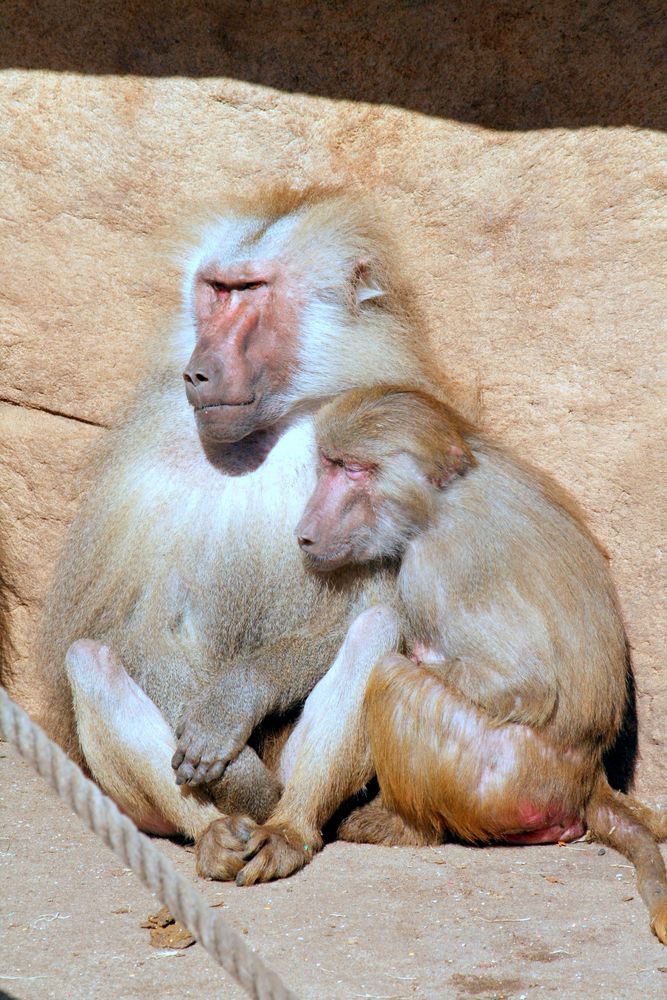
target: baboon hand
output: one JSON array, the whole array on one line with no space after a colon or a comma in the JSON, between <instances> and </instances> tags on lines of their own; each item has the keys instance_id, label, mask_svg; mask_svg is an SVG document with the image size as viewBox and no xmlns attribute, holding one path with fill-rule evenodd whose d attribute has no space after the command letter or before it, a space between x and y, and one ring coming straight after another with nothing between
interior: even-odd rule
<instances>
[{"instance_id":1,"label":"baboon hand","mask_svg":"<svg viewBox=\"0 0 667 1000\"><path fill-rule=\"evenodd\" d=\"M172 764L178 785L196 786L210 783L221 777L228 763L236 758L246 744L256 722L238 703L238 699L226 698L220 684L206 686L186 708L176 729L177 747L172 759Z\"/></svg>"},{"instance_id":2,"label":"baboon hand","mask_svg":"<svg viewBox=\"0 0 667 1000\"><path fill-rule=\"evenodd\" d=\"M278 825L268 823L255 827L248 838L243 856L245 864L238 872L235 879L237 885L246 886L287 877L302 868L312 860L313 853L321 849L321 838L316 835L306 838L297 830L282 824Z\"/></svg>"},{"instance_id":3,"label":"baboon hand","mask_svg":"<svg viewBox=\"0 0 667 1000\"><path fill-rule=\"evenodd\" d=\"M238 886L247 886L276 879L285 878L304 867L321 848L323 839L315 832L307 838L299 831L284 824L257 824L248 817L226 816L214 821L199 839L196 846L197 870L199 875L205 878L226 881L235 880Z\"/></svg>"}]
</instances>

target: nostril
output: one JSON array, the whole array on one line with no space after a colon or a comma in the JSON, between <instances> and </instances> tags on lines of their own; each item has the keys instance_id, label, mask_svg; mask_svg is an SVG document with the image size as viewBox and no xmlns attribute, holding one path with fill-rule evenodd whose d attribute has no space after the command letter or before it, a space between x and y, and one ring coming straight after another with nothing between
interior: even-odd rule
<instances>
[{"instance_id":1,"label":"nostril","mask_svg":"<svg viewBox=\"0 0 667 1000\"><path fill-rule=\"evenodd\" d=\"M298 543L302 548L306 548L312 545L313 541L307 537L299 535L298 538Z\"/></svg>"},{"instance_id":2,"label":"nostril","mask_svg":"<svg viewBox=\"0 0 667 1000\"><path fill-rule=\"evenodd\" d=\"M208 381L209 380L207 376L201 372L195 372L191 374L189 371L184 371L183 376L184 380L188 383L195 385L196 382L200 384Z\"/></svg>"}]
</instances>

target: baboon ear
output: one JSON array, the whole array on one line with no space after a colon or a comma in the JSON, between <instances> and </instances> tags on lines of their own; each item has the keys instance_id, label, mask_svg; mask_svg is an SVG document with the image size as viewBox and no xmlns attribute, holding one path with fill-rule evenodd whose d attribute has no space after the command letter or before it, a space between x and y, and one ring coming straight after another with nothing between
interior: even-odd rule
<instances>
[{"instance_id":1,"label":"baboon ear","mask_svg":"<svg viewBox=\"0 0 667 1000\"><path fill-rule=\"evenodd\" d=\"M355 304L359 305L368 300L380 297L385 294L372 272L371 263L367 260L363 259L356 262L353 272L352 283Z\"/></svg>"},{"instance_id":2,"label":"baboon ear","mask_svg":"<svg viewBox=\"0 0 667 1000\"><path fill-rule=\"evenodd\" d=\"M462 440L461 443L451 445L445 458L437 472L428 477L429 481L439 489L443 489L454 479L465 474L471 466L475 465L475 460L470 450Z\"/></svg>"}]
</instances>

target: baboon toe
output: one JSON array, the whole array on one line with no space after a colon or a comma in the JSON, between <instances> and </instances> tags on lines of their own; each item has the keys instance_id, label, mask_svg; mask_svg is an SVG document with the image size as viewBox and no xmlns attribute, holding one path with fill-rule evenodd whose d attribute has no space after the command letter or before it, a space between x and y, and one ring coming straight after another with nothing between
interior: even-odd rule
<instances>
[{"instance_id":1,"label":"baboon toe","mask_svg":"<svg viewBox=\"0 0 667 1000\"><path fill-rule=\"evenodd\" d=\"M214 821L199 838L195 846L196 866L197 873L204 878L222 881L233 881L246 863L246 854L249 840L255 827L254 822L247 817L223 817Z\"/></svg>"},{"instance_id":2,"label":"baboon toe","mask_svg":"<svg viewBox=\"0 0 667 1000\"><path fill-rule=\"evenodd\" d=\"M249 841L244 855L246 863L236 876L236 882L240 887L287 877L305 866L312 858L313 851L318 847L304 842L304 838L297 832L283 827L278 828L267 825L257 827Z\"/></svg>"}]
</instances>

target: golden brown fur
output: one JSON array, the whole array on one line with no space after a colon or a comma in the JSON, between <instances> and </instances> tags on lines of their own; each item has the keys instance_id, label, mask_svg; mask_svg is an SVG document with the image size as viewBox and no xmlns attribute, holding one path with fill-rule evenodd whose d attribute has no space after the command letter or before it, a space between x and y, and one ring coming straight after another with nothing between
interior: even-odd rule
<instances>
[{"instance_id":1,"label":"golden brown fur","mask_svg":"<svg viewBox=\"0 0 667 1000\"><path fill-rule=\"evenodd\" d=\"M439 491L433 487L433 463L450 451L446 430L461 430L448 407L424 394L378 387L366 393L353 392L335 402L318 417L318 441L325 452L337 447L377 466L376 503L384 504L384 476L399 452L411 454L416 463L403 488L403 504L409 504L416 480L435 505L427 529L406 542L398 584L414 634L427 649L428 664L417 664L401 656L385 657L372 673L366 696L369 739L385 803L428 837L450 833L467 840L487 842L520 834L527 812L565 824L583 817L596 835L629 856L637 864L640 889L650 910L654 931L667 944L667 882L659 850L641 819L643 808L610 789L603 770L603 755L619 736L626 693L626 640L604 554L558 488L467 426L462 432L476 463ZM384 453L374 444L364 449L370 412L382 430ZM393 483L389 499L396 506L399 488ZM489 761L497 753L498 767Z\"/></svg>"},{"instance_id":2,"label":"golden brown fur","mask_svg":"<svg viewBox=\"0 0 667 1000\"><path fill-rule=\"evenodd\" d=\"M316 425L322 465L319 481L297 528L307 560L321 570L351 561L361 564L383 556L400 557L399 602L411 658L397 653L382 656L364 678L364 700L346 718L365 762L369 748L383 798L355 811L340 828L342 837L379 843L432 843L452 835L471 842L541 843L581 836L585 823L600 838L632 858L656 935L667 944L667 883L663 861L651 831L664 834L665 822L627 796L612 792L604 772L604 755L617 743L624 721L628 679L627 645L605 556L560 489L479 433L443 403L423 392L394 386L378 386L341 395L317 414ZM312 843L323 813L316 804L328 795L321 781L309 785L304 775L289 810L287 794L278 806L279 832L245 827L246 857L255 854L253 877L265 878L273 855L273 878L284 872L287 847L307 838ZM270 843L281 833L282 848Z\"/></svg>"}]
</instances>

